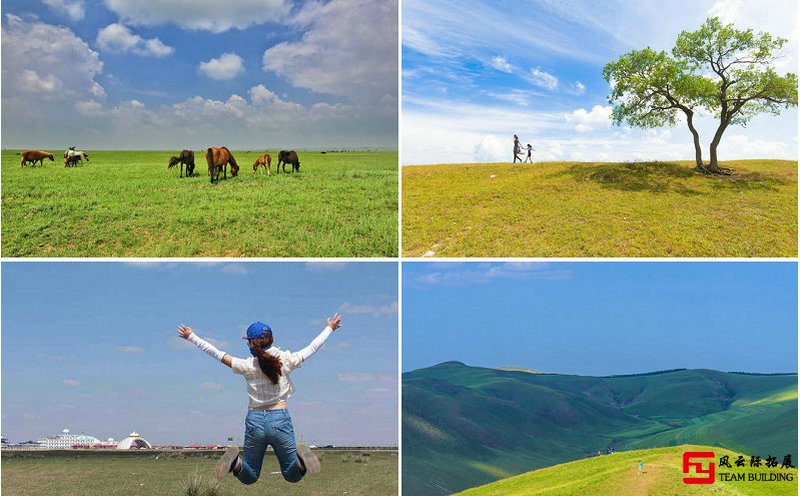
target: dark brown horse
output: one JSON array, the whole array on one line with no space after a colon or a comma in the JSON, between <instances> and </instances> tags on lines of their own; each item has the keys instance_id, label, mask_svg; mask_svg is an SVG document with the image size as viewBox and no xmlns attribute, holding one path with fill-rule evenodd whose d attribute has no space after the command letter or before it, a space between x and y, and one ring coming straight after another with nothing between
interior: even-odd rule
<instances>
[{"instance_id":1,"label":"dark brown horse","mask_svg":"<svg viewBox=\"0 0 800 496\"><path fill-rule=\"evenodd\" d=\"M210 180L212 184L219 181L219 173L222 169L224 178L227 179L227 164L230 163L231 169L231 174L235 177L238 173L239 167L233 156L227 148L227 147L216 148L210 146L207 150L205 155L209 170Z\"/></svg>"},{"instance_id":2,"label":"dark brown horse","mask_svg":"<svg viewBox=\"0 0 800 496\"><path fill-rule=\"evenodd\" d=\"M286 173L285 167L287 163L291 165L292 172L299 172L300 162L298 156L294 150L286 151L288 150L280 150L278 157L278 161L276 169L278 173L280 170L281 164L283 164L283 172Z\"/></svg>"},{"instance_id":3,"label":"dark brown horse","mask_svg":"<svg viewBox=\"0 0 800 496\"><path fill-rule=\"evenodd\" d=\"M187 177L191 177L193 174L195 165L194 158L194 151L184 149L178 157L174 156L170 158L169 162L168 169L172 169L176 165L180 164L180 177L183 177L183 166L186 165L186 173Z\"/></svg>"}]
</instances>

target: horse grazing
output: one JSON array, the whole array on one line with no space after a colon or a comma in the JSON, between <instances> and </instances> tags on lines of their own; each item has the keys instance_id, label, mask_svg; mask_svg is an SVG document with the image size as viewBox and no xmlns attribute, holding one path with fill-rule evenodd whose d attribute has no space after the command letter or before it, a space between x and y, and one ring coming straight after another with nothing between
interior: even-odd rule
<instances>
[{"instance_id":1,"label":"horse grazing","mask_svg":"<svg viewBox=\"0 0 800 496\"><path fill-rule=\"evenodd\" d=\"M180 164L180 177L183 178L183 166L186 165L186 173L187 177L191 177L193 174L195 165L194 158L194 151L183 149L178 157L172 156L169 161L168 169L172 169L175 165Z\"/></svg>"},{"instance_id":2,"label":"horse grazing","mask_svg":"<svg viewBox=\"0 0 800 496\"><path fill-rule=\"evenodd\" d=\"M84 158L88 163L89 159L89 156L87 152L71 149L64 153L64 163L65 167L77 165L77 162L82 162Z\"/></svg>"},{"instance_id":3,"label":"horse grazing","mask_svg":"<svg viewBox=\"0 0 800 496\"><path fill-rule=\"evenodd\" d=\"M263 166L266 171L267 171L267 175L270 175L271 169L271 156L267 153L263 153L265 154L260 155L257 159L253 165L253 171L254 173L258 171L259 166Z\"/></svg>"},{"instance_id":4,"label":"horse grazing","mask_svg":"<svg viewBox=\"0 0 800 496\"><path fill-rule=\"evenodd\" d=\"M26 165L29 161L32 166L38 161L42 166L44 158L48 158L52 161L54 161L54 157L53 154L48 152L35 150L27 150L22 152L21 167Z\"/></svg>"},{"instance_id":5,"label":"horse grazing","mask_svg":"<svg viewBox=\"0 0 800 496\"><path fill-rule=\"evenodd\" d=\"M285 168L286 164L292 164L292 172L299 172L300 162L296 153L294 150L289 151L283 150L279 152L278 161L276 171L280 172L281 163L283 163L283 172L286 172Z\"/></svg>"},{"instance_id":6,"label":"horse grazing","mask_svg":"<svg viewBox=\"0 0 800 496\"><path fill-rule=\"evenodd\" d=\"M227 164L230 163L231 167L231 174L235 177L238 173L239 167L233 156L230 152L227 147L215 148L216 147L211 147L206 150L205 155L208 167L211 183L218 182L220 169L223 169L224 178L227 179Z\"/></svg>"},{"instance_id":7,"label":"horse grazing","mask_svg":"<svg viewBox=\"0 0 800 496\"><path fill-rule=\"evenodd\" d=\"M73 156L68 156L64 161L64 165L65 167L69 167L76 166L79 161L81 160L81 156L79 155L71 155Z\"/></svg>"}]
</instances>

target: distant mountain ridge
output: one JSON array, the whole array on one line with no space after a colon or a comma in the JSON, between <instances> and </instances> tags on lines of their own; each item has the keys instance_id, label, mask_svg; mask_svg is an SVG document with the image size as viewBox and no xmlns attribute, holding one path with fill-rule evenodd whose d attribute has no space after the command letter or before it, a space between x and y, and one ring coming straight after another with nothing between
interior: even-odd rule
<instances>
[{"instance_id":1,"label":"distant mountain ridge","mask_svg":"<svg viewBox=\"0 0 800 496\"><path fill-rule=\"evenodd\" d=\"M593 377L471 367L459 362L448 362L403 374L403 487L410 495L447 494L524 472L591 456L610 447L620 450L694 444L718 446L746 453L796 456L797 436L797 374L761 375L680 369L631 375Z\"/></svg>"}]
</instances>

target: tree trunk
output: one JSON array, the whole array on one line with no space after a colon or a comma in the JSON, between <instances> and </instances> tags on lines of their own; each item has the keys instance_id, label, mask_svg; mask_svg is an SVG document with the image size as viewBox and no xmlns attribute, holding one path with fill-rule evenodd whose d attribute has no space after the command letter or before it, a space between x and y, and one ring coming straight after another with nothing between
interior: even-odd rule
<instances>
[{"instance_id":1,"label":"tree trunk","mask_svg":"<svg viewBox=\"0 0 800 496\"><path fill-rule=\"evenodd\" d=\"M703 170L704 168L702 160L702 154L699 134L693 125L693 112L686 112L688 126L693 136L694 145L695 149L695 154L696 164L699 169Z\"/></svg>"},{"instance_id":2,"label":"tree trunk","mask_svg":"<svg viewBox=\"0 0 800 496\"><path fill-rule=\"evenodd\" d=\"M719 168L717 154L717 148L721 140L721 138L728 125L727 120L723 118L721 121L719 126L710 145L710 163L708 167L709 171L713 173L722 173L721 169Z\"/></svg>"}]
</instances>

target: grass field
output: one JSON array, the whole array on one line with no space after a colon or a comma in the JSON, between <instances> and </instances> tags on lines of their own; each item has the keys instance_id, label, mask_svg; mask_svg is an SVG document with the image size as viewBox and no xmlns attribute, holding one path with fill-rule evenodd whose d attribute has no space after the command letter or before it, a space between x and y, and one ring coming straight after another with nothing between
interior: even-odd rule
<instances>
[{"instance_id":1,"label":"grass field","mask_svg":"<svg viewBox=\"0 0 800 496\"><path fill-rule=\"evenodd\" d=\"M692 171L690 162L650 163L592 163L558 162L528 165L494 164L463 164L402 167L403 255L413 257L431 256L444 257L576 257L794 257L797 253L797 161L749 160L724 163L736 172L731 176L706 176Z\"/></svg>"},{"instance_id":2,"label":"grass field","mask_svg":"<svg viewBox=\"0 0 800 496\"><path fill-rule=\"evenodd\" d=\"M738 467L717 469L717 473L744 474L745 479L751 474L791 474L794 480L765 482L751 481L721 481L718 477L714 485L688 485L683 483L682 453L686 451L713 451L717 458L728 454L730 460L735 460L739 453L713 447L684 445L676 447L618 452L610 456L600 456L537 470L457 493L462 496L531 496L536 495L559 496L621 495L630 496L687 496L713 494L724 496L783 496L796 495L798 490L797 469L764 468ZM644 461L643 474L638 476L638 463L640 459ZM749 460L749 453L742 454Z\"/></svg>"},{"instance_id":3,"label":"grass field","mask_svg":"<svg viewBox=\"0 0 800 496\"><path fill-rule=\"evenodd\" d=\"M91 163L65 169L56 151L56 162L45 161L45 165L21 168L16 150L2 152L2 257L85 257L89 256L128 257L386 257L397 256L398 189L397 152L354 152L340 153L300 152L301 173L275 175L277 153L270 152L273 157L273 175L252 174L252 165L259 152L233 152L241 168L239 176L210 185L203 155L196 150L196 177L180 179L178 169L166 170L169 157L177 152L159 151L89 151Z\"/></svg>"},{"instance_id":4,"label":"grass field","mask_svg":"<svg viewBox=\"0 0 800 496\"><path fill-rule=\"evenodd\" d=\"M216 458L183 457L179 458L153 453L146 456L122 456L104 452L98 456L83 456L79 453L71 456L44 456L35 459L2 456L2 492L4 496L109 496L139 494L154 496L183 496L187 494L188 480L197 474L211 481ZM372 452L367 456L354 452L322 452L322 470L319 476L305 478L297 484L288 483L280 476L278 462L272 453L267 453L260 479L254 485L243 485L232 476L225 479L218 494L222 496L246 495L275 496L319 495L382 496L397 494L397 471L398 457L396 452Z\"/></svg>"}]
</instances>

